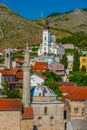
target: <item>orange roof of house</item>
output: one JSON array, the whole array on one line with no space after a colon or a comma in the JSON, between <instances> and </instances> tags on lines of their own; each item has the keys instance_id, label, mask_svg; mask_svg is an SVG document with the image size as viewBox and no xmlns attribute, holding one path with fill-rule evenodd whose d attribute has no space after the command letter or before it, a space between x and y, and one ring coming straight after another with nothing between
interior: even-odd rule
<instances>
[{"instance_id":1,"label":"orange roof of house","mask_svg":"<svg viewBox=\"0 0 87 130\"><path fill-rule=\"evenodd\" d=\"M21 78L22 80L23 76L23 72L18 72L17 74L16 72L16 77L20 79Z\"/></svg>"},{"instance_id":2,"label":"orange roof of house","mask_svg":"<svg viewBox=\"0 0 87 130\"><path fill-rule=\"evenodd\" d=\"M17 71L22 69L22 66L17 66L13 68L13 70L15 73L19 72Z\"/></svg>"},{"instance_id":3,"label":"orange roof of house","mask_svg":"<svg viewBox=\"0 0 87 130\"><path fill-rule=\"evenodd\" d=\"M22 110L22 106L21 99L0 99L0 110L7 110L5 111L14 110L12 111Z\"/></svg>"},{"instance_id":4,"label":"orange roof of house","mask_svg":"<svg viewBox=\"0 0 87 130\"><path fill-rule=\"evenodd\" d=\"M82 86L78 87L80 86L76 87L72 86L73 87L68 86L70 87L60 87L60 89L62 92L66 92L69 93L65 96L63 97L66 98L73 100L86 100L87 98L87 87Z\"/></svg>"},{"instance_id":5,"label":"orange roof of house","mask_svg":"<svg viewBox=\"0 0 87 130\"><path fill-rule=\"evenodd\" d=\"M9 85L14 84L22 84L19 82L14 82L16 81L12 82L8 82L8 84L11 84Z\"/></svg>"},{"instance_id":6,"label":"orange roof of house","mask_svg":"<svg viewBox=\"0 0 87 130\"><path fill-rule=\"evenodd\" d=\"M33 119L34 116L32 107L24 107L23 112L22 118L24 119L28 118L27 119L31 118L29 119Z\"/></svg>"},{"instance_id":7,"label":"orange roof of house","mask_svg":"<svg viewBox=\"0 0 87 130\"><path fill-rule=\"evenodd\" d=\"M9 75L7 76L11 75L15 75L14 71L10 70L0 70L0 73L2 73L2 75Z\"/></svg>"},{"instance_id":8,"label":"orange roof of house","mask_svg":"<svg viewBox=\"0 0 87 130\"><path fill-rule=\"evenodd\" d=\"M32 69L37 70L47 70L47 67L48 63L46 62L36 62L34 66L32 66Z\"/></svg>"},{"instance_id":9,"label":"orange roof of house","mask_svg":"<svg viewBox=\"0 0 87 130\"><path fill-rule=\"evenodd\" d=\"M18 62L23 62L25 60L22 58L17 58L13 61Z\"/></svg>"}]
</instances>

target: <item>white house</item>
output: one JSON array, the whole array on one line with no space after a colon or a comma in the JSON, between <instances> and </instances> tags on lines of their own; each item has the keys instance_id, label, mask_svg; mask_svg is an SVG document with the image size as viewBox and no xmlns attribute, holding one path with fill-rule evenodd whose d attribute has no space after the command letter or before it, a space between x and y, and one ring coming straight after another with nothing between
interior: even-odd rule
<instances>
[{"instance_id":1,"label":"white house","mask_svg":"<svg viewBox=\"0 0 87 130\"><path fill-rule=\"evenodd\" d=\"M31 77L31 87L37 86L39 83L39 85L43 84L46 79L46 77L45 76L41 76L37 74L32 74Z\"/></svg>"},{"instance_id":2,"label":"white house","mask_svg":"<svg viewBox=\"0 0 87 130\"><path fill-rule=\"evenodd\" d=\"M53 36L50 32L48 22L46 19L44 28L43 33L42 44L41 44L39 49L38 50L38 56L44 55L45 54L49 54L62 55L65 53L65 50L60 42L59 44L57 43L56 42L56 38L54 34Z\"/></svg>"}]
</instances>

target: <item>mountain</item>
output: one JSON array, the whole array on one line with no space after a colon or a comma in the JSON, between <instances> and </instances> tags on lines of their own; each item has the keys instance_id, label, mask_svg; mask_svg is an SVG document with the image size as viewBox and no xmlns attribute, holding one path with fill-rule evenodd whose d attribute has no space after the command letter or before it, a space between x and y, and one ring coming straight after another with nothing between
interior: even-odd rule
<instances>
[{"instance_id":1,"label":"mountain","mask_svg":"<svg viewBox=\"0 0 87 130\"><path fill-rule=\"evenodd\" d=\"M62 29L70 31L74 33L77 32L81 32L82 31L86 33L87 33L87 9L78 9L65 13L56 13L52 14L47 17L50 22L50 27L52 27L58 29ZM43 23L45 21L41 20L39 21Z\"/></svg>"},{"instance_id":2,"label":"mountain","mask_svg":"<svg viewBox=\"0 0 87 130\"><path fill-rule=\"evenodd\" d=\"M39 19L33 20L29 20L25 19L14 12L6 6L1 4L0 5L0 47L1 47L0 49L3 49L8 47L17 48L25 46L25 45L27 42L31 45L39 45L41 43L42 39L42 35L44 24L46 18ZM49 21L50 29L52 33L56 35L57 38L62 39L64 37L72 36L74 32L75 33L81 31L85 31L83 32L87 33L87 10L85 9L83 10L79 9L77 10L62 14L61 13L57 13L49 15L47 18Z\"/></svg>"}]
</instances>

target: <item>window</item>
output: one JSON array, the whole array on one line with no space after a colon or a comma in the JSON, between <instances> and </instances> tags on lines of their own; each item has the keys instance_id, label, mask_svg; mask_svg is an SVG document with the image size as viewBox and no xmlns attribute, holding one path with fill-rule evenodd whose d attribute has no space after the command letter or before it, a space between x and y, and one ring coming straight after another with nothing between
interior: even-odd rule
<instances>
[{"instance_id":1,"label":"window","mask_svg":"<svg viewBox=\"0 0 87 130\"><path fill-rule=\"evenodd\" d=\"M46 45L46 43L43 44Z\"/></svg>"},{"instance_id":2,"label":"window","mask_svg":"<svg viewBox=\"0 0 87 130\"><path fill-rule=\"evenodd\" d=\"M82 114L84 114L84 107L82 107Z\"/></svg>"},{"instance_id":3,"label":"window","mask_svg":"<svg viewBox=\"0 0 87 130\"><path fill-rule=\"evenodd\" d=\"M47 114L47 107L44 107L44 114Z\"/></svg>"},{"instance_id":4,"label":"window","mask_svg":"<svg viewBox=\"0 0 87 130\"><path fill-rule=\"evenodd\" d=\"M43 38L46 40L46 37Z\"/></svg>"},{"instance_id":5,"label":"window","mask_svg":"<svg viewBox=\"0 0 87 130\"><path fill-rule=\"evenodd\" d=\"M44 47L44 50L46 50L46 47Z\"/></svg>"},{"instance_id":6,"label":"window","mask_svg":"<svg viewBox=\"0 0 87 130\"><path fill-rule=\"evenodd\" d=\"M74 109L74 113L78 113L78 107L75 107Z\"/></svg>"},{"instance_id":7,"label":"window","mask_svg":"<svg viewBox=\"0 0 87 130\"><path fill-rule=\"evenodd\" d=\"M38 117L38 125L41 125L41 117Z\"/></svg>"},{"instance_id":8,"label":"window","mask_svg":"<svg viewBox=\"0 0 87 130\"><path fill-rule=\"evenodd\" d=\"M54 118L52 117L50 117L51 125L55 124L54 123Z\"/></svg>"}]
</instances>

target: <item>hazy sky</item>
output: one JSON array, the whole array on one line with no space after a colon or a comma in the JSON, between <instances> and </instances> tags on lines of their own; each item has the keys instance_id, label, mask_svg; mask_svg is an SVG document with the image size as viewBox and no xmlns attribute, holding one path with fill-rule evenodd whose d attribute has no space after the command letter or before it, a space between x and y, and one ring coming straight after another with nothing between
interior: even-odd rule
<instances>
[{"instance_id":1,"label":"hazy sky","mask_svg":"<svg viewBox=\"0 0 87 130\"><path fill-rule=\"evenodd\" d=\"M6 4L8 7L17 13L25 18L32 19L34 19L47 16L48 15L55 12L67 12L75 9L82 8L87 8L87 0L0 0L0 3Z\"/></svg>"}]
</instances>

